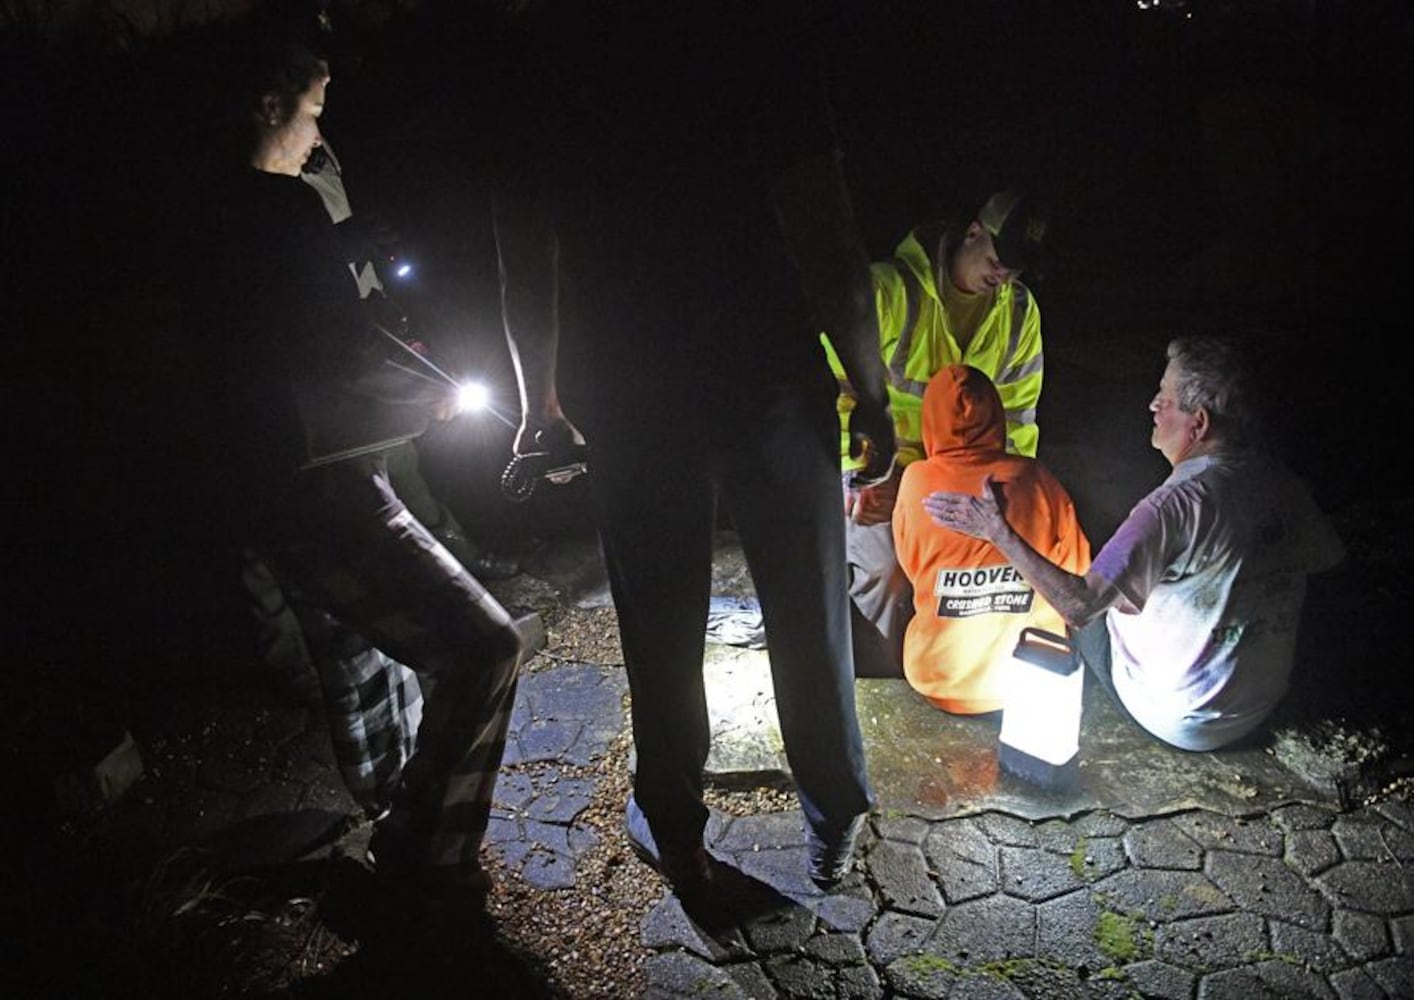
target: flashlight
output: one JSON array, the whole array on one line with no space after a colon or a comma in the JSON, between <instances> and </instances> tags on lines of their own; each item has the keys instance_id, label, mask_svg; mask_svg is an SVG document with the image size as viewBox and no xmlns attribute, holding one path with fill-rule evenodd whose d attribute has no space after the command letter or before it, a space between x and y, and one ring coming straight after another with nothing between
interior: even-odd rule
<instances>
[{"instance_id":1,"label":"flashlight","mask_svg":"<svg viewBox=\"0 0 1414 1000\"><path fill-rule=\"evenodd\" d=\"M467 413L483 411L489 404L489 391L483 383L477 382L469 382L458 385L456 399L456 408L458 413Z\"/></svg>"},{"instance_id":2,"label":"flashlight","mask_svg":"<svg viewBox=\"0 0 1414 1000\"><path fill-rule=\"evenodd\" d=\"M414 273L413 263L408 259L397 254L389 253L384 259L383 270L392 277L404 281L410 279Z\"/></svg>"}]
</instances>

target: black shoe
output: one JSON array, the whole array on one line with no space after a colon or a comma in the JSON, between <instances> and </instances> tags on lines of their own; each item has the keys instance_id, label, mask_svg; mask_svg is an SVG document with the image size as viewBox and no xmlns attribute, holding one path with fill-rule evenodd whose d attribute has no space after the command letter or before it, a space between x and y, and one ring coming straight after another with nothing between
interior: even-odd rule
<instances>
[{"instance_id":1,"label":"black shoe","mask_svg":"<svg viewBox=\"0 0 1414 1000\"><path fill-rule=\"evenodd\" d=\"M808 838L809 855L808 868L810 878L821 888L833 887L852 869L854 852L859 833L863 828L865 816L860 815L855 817L838 833L819 834L813 829L809 831Z\"/></svg>"},{"instance_id":2,"label":"black shoe","mask_svg":"<svg viewBox=\"0 0 1414 1000\"><path fill-rule=\"evenodd\" d=\"M478 864L450 867L432 867L415 862L410 858L405 840L387 829L376 826L367 847L367 859L379 879L414 893L430 903L476 908L481 908L494 885L490 874Z\"/></svg>"},{"instance_id":3,"label":"black shoe","mask_svg":"<svg viewBox=\"0 0 1414 1000\"><path fill-rule=\"evenodd\" d=\"M519 558L508 555L501 555L488 551L479 551L467 565L467 569L480 580L499 581L510 579L521 574L522 568Z\"/></svg>"},{"instance_id":4,"label":"black shoe","mask_svg":"<svg viewBox=\"0 0 1414 1000\"><path fill-rule=\"evenodd\" d=\"M701 843L677 845L660 849L653 836L647 820L632 794L626 806L624 830L632 850L641 860L653 867L667 880L677 895L684 900L696 900L705 895L711 887L713 876L711 858Z\"/></svg>"},{"instance_id":5,"label":"black shoe","mask_svg":"<svg viewBox=\"0 0 1414 1000\"><path fill-rule=\"evenodd\" d=\"M428 529L472 575L483 581L498 581L513 578L522 572L521 561L514 556L498 554L479 548L464 534L459 525L451 523Z\"/></svg>"}]
</instances>

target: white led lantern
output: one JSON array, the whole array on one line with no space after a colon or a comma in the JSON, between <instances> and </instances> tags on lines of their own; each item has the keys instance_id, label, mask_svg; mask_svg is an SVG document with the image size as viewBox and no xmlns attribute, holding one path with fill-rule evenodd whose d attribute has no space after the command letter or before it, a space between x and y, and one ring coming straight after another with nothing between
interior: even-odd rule
<instances>
[{"instance_id":1,"label":"white led lantern","mask_svg":"<svg viewBox=\"0 0 1414 1000\"><path fill-rule=\"evenodd\" d=\"M1007 665L1004 683L1004 709L1000 733L999 762L1004 770L1037 784L1052 788L1064 787L1073 780L1078 766L1079 732L1082 707L1084 672L1067 639L1039 628L1022 628L1012 659Z\"/></svg>"}]
</instances>

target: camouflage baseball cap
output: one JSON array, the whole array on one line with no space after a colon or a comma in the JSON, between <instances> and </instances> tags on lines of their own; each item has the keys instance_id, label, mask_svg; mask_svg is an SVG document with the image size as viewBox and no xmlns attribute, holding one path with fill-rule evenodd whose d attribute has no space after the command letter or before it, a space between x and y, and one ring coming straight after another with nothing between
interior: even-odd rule
<instances>
[{"instance_id":1,"label":"camouflage baseball cap","mask_svg":"<svg viewBox=\"0 0 1414 1000\"><path fill-rule=\"evenodd\" d=\"M1049 223L1029 198L1015 191L1004 190L992 194L978 212L977 218L991 236L999 259L1004 266L1019 271L1036 267L1040 261Z\"/></svg>"}]
</instances>

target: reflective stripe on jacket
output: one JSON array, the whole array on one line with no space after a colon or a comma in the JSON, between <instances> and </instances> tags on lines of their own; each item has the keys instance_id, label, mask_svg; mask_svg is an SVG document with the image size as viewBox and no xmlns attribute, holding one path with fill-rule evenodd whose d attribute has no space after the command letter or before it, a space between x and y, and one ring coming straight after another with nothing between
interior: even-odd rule
<instances>
[{"instance_id":1,"label":"reflective stripe on jacket","mask_svg":"<svg viewBox=\"0 0 1414 1000\"><path fill-rule=\"evenodd\" d=\"M934 279L934 264L915 231L897 246L894 260L870 265L884 360L888 373L888 389L896 427L899 464L904 465L923 457L920 417L923 392L932 375L948 364L960 363L975 367L989 376L999 390L1005 410L1008 452L1035 458L1039 434L1035 418L1044 375L1039 306L1027 288L1015 279L1001 286L965 352L959 348ZM841 390L838 402L842 436L842 466L847 470L863 464L849 457L848 419L856 400L840 360L824 334L820 337Z\"/></svg>"}]
</instances>

